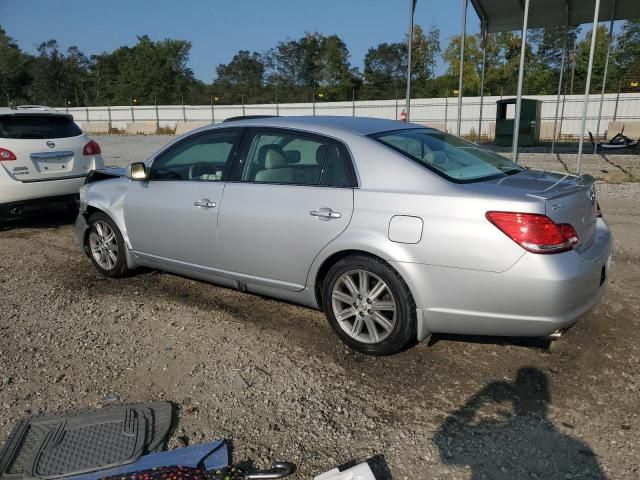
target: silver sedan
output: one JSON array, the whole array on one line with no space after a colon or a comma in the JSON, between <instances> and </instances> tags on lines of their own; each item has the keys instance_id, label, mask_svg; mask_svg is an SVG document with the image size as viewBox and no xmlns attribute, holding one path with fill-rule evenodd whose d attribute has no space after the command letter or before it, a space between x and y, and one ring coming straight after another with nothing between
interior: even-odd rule
<instances>
[{"instance_id":1,"label":"silver sedan","mask_svg":"<svg viewBox=\"0 0 640 480\"><path fill-rule=\"evenodd\" d=\"M599 210L593 178L525 169L494 153L446 133L418 125L377 119L340 117L277 117L243 119L199 129L171 142L147 160L124 169L93 171L80 193L81 209L76 226L77 239L100 273L118 278L141 266L164 270L252 293L274 297L323 310L336 334L352 349L379 356L396 352L436 332L479 335L530 336L558 335L601 299L609 271L612 245L611 233Z\"/></svg>"}]
</instances>

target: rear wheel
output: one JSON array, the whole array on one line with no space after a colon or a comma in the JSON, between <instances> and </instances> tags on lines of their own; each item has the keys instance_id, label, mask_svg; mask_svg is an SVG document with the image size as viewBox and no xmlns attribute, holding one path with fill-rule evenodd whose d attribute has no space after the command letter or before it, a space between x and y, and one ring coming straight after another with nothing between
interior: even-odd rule
<instances>
[{"instance_id":1,"label":"rear wheel","mask_svg":"<svg viewBox=\"0 0 640 480\"><path fill-rule=\"evenodd\" d=\"M326 275L323 287L323 308L331 326L344 343L354 350L371 355L387 355L395 353L416 342L416 316L415 303L407 285L396 271L383 261L373 257L354 255L345 258L336 263Z\"/></svg>"},{"instance_id":2,"label":"rear wheel","mask_svg":"<svg viewBox=\"0 0 640 480\"><path fill-rule=\"evenodd\" d=\"M89 255L93 264L100 273L109 277L122 277L129 273L126 262L125 248L124 241L120 232L113 220L103 213L98 212L91 215L88 220L89 226L89 231L85 239L85 248Z\"/></svg>"}]
</instances>

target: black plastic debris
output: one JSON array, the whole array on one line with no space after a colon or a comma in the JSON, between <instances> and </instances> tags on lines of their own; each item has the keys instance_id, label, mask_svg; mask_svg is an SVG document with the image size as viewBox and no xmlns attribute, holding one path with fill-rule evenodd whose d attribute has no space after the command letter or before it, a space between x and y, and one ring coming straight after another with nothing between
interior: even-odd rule
<instances>
[{"instance_id":1,"label":"black plastic debris","mask_svg":"<svg viewBox=\"0 0 640 480\"><path fill-rule=\"evenodd\" d=\"M164 450L173 422L173 408L170 402L159 402L146 405L110 405L100 409L75 410L52 414L37 414L24 418L17 423L0 452L0 480L53 479L71 476L135 462L143 455Z\"/></svg>"}]
</instances>

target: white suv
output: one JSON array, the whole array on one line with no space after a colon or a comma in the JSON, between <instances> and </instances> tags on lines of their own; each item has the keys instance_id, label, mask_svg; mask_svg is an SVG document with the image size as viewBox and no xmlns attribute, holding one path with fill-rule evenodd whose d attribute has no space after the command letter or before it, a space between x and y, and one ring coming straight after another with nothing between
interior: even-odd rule
<instances>
[{"instance_id":1,"label":"white suv","mask_svg":"<svg viewBox=\"0 0 640 480\"><path fill-rule=\"evenodd\" d=\"M62 202L73 203L88 173L92 170L104 167L100 146L81 131L71 116L48 107L36 106L22 106L14 109L0 108L0 220L20 216L25 208L38 205Z\"/></svg>"}]
</instances>

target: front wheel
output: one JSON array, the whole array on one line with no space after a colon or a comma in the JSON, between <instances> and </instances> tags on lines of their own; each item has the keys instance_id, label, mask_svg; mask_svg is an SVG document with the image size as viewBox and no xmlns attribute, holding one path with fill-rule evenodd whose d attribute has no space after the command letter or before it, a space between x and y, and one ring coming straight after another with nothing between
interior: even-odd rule
<instances>
[{"instance_id":1,"label":"front wheel","mask_svg":"<svg viewBox=\"0 0 640 480\"><path fill-rule=\"evenodd\" d=\"M129 270L126 263L125 246L123 238L118 228L110 217L103 213L98 212L91 215L88 220L89 226L89 231L85 238L85 248L90 257L92 262L97 270L102 274L109 277L122 277L128 274Z\"/></svg>"},{"instance_id":2,"label":"front wheel","mask_svg":"<svg viewBox=\"0 0 640 480\"><path fill-rule=\"evenodd\" d=\"M328 272L323 287L323 308L331 326L344 343L354 350L368 355L390 355L407 347L416 341L416 314L415 303L407 285L396 271L383 261L373 257L354 255L345 258L336 263Z\"/></svg>"}]
</instances>

